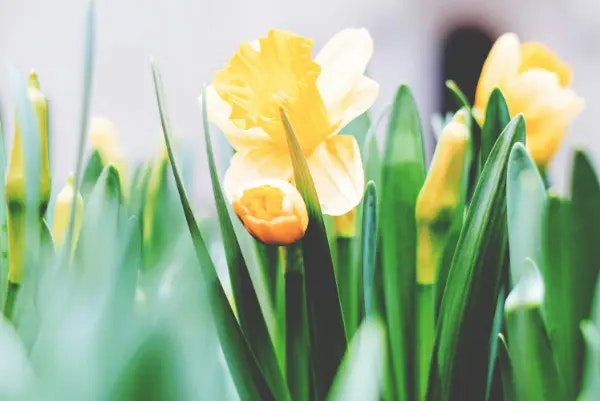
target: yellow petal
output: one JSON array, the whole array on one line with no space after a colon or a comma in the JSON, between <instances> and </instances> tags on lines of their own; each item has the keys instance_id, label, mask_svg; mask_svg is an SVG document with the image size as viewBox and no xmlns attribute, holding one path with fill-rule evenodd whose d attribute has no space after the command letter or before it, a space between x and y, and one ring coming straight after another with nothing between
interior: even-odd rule
<instances>
[{"instance_id":1,"label":"yellow petal","mask_svg":"<svg viewBox=\"0 0 600 401\"><path fill-rule=\"evenodd\" d=\"M75 249L81 229L83 220L83 199L80 193L74 193L74 179L71 174L68 178L65 186L58 195L54 207L54 212L52 226L52 233L56 246L60 247L64 242L70 222L71 210L75 201L75 211L72 238L72 251Z\"/></svg>"},{"instance_id":2,"label":"yellow petal","mask_svg":"<svg viewBox=\"0 0 600 401\"><path fill-rule=\"evenodd\" d=\"M362 75L355 84L335 106L336 107L327 111L332 121L339 122L339 127L342 128L348 124L357 117L364 113L373 105L379 93L379 84L373 80Z\"/></svg>"},{"instance_id":3,"label":"yellow petal","mask_svg":"<svg viewBox=\"0 0 600 401\"><path fill-rule=\"evenodd\" d=\"M497 87L502 88L506 81L517 73L520 63L520 43L517 35L510 33L506 33L497 39L492 48L482 68L476 92L474 107L484 114L488 99L493 89Z\"/></svg>"},{"instance_id":4,"label":"yellow petal","mask_svg":"<svg viewBox=\"0 0 600 401\"><path fill-rule=\"evenodd\" d=\"M257 142L270 140L269 136L265 133L263 129L259 127L252 127L248 129L244 129L240 128L229 119L232 112L232 106L223 100L217 93L212 85L206 87L207 106L207 114L209 121L216 125L223 133L229 142L235 150L239 151L246 148L257 146ZM200 104L202 104L203 99L200 97Z\"/></svg>"},{"instance_id":5,"label":"yellow petal","mask_svg":"<svg viewBox=\"0 0 600 401\"><path fill-rule=\"evenodd\" d=\"M373 41L367 30L363 29L345 29L334 35L316 56L315 60L321 67L321 73L317 80L317 85L327 111L340 109L339 104L343 102L348 92L354 88L358 80L362 77L373 52Z\"/></svg>"},{"instance_id":6,"label":"yellow petal","mask_svg":"<svg viewBox=\"0 0 600 401\"><path fill-rule=\"evenodd\" d=\"M559 57L543 44L539 42L526 42L521 45L521 64L519 68L519 72L524 72L533 68L539 68L556 73L562 86L566 86L570 84L572 79L572 73L569 66L558 58Z\"/></svg>"},{"instance_id":7,"label":"yellow petal","mask_svg":"<svg viewBox=\"0 0 600 401\"><path fill-rule=\"evenodd\" d=\"M339 216L349 212L361 201L364 189L364 176L360 152L355 137L347 135L337 135L328 139L316 149L314 153L307 159L308 165L315 184L316 189L323 213L334 216Z\"/></svg>"},{"instance_id":8,"label":"yellow petal","mask_svg":"<svg viewBox=\"0 0 600 401\"><path fill-rule=\"evenodd\" d=\"M283 153L272 147L266 146L263 147L246 149L235 154L231 160L230 165L225 174L223 182L224 192L231 203L236 195L243 188L247 187L248 183L257 181L263 179L278 179L286 181L290 181L292 174L291 160L288 153Z\"/></svg>"},{"instance_id":9,"label":"yellow petal","mask_svg":"<svg viewBox=\"0 0 600 401\"><path fill-rule=\"evenodd\" d=\"M306 206L300 194L295 187L286 181L280 180L263 180L247 183L245 188L241 188L233 198L232 205L234 210L250 234L259 240L268 244L287 245L295 242L302 238L308 225L308 216Z\"/></svg>"},{"instance_id":10,"label":"yellow petal","mask_svg":"<svg viewBox=\"0 0 600 401\"><path fill-rule=\"evenodd\" d=\"M506 85L505 96L512 116L522 112L526 121L527 139L527 146L537 164L542 167L549 162L558 149L568 126L571 122L584 108L584 101L573 90L562 87L556 74L542 69L531 69L513 78Z\"/></svg>"},{"instance_id":11,"label":"yellow petal","mask_svg":"<svg viewBox=\"0 0 600 401\"><path fill-rule=\"evenodd\" d=\"M243 43L224 68L215 74L213 81L214 89L221 98L231 106L230 120L238 127L244 129L259 127L268 134L272 142L276 143L283 149L288 149L284 129L280 119L280 109L284 107L297 134L302 147L306 154L310 154L319 143L337 129L330 122L315 82L322 68L311 58L312 40L285 31L271 30L266 37L260 37L258 50L248 43Z\"/></svg>"}]
</instances>

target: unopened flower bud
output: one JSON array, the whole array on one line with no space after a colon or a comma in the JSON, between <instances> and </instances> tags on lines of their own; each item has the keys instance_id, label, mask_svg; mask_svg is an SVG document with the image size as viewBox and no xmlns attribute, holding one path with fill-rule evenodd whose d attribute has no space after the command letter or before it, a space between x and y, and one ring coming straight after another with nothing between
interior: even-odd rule
<instances>
[{"instance_id":1,"label":"unopened flower bud","mask_svg":"<svg viewBox=\"0 0 600 401\"><path fill-rule=\"evenodd\" d=\"M424 184L418 196L416 204L416 217L418 233L417 264L417 282L421 284L433 284L435 280L439 261L446 243L446 237L462 195L462 180L464 175L466 154L469 141L469 132L465 122L464 115L459 111L443 130L441 134Z\"/></svg>"},{"instance_id":2,"label":"unopened flower bud","mask_svg":"<svg viewBox=\"0 0 600 401\"><path fill-rule=\"evenodd\" d=\"M262 242L269 244L286 245L294 243L303 237L308 225L308 218L306 206L298 190L288 182L280 180L260 180L243 189L239 193L232 201L233 208L249 233Z\"/></svg>"},{"instance_id":3,"label":"unopened flower bud","mask_svg":"<svg viewBox=\"0 0 600 401\"><path fill-rule=\"evenodd\" d=\"M8 260L9 270L9 282L14 283L20 283L23 275L26 247L26 234L25 230L26 220L25 208L27 203L26 184L26 171L21 124L17 117L15 125L12 147L5 182L5 192L7 207ZM37 74L33 71L28 78L28 96L33 108L37 120L40 139L39 191L37 195L37 210L41 220L46 211L50 196L51 188L51 176L49 163L48 134L48 115L46 98L40 90Z\"/></svg>"},{"instance_id":4,"label":"unopened flower bud","mask_svg":"<svg viewBox=\"0 0 600 401\"><path fill-rule=\"evenodd\" d=\"M113 164L117 170L121 179L121 184L122 188L127 188L126 182L127 172L127 165L118 142L118 137L115 125L108 119L100 117L95 117L91 119L90 128L90 140L92 148L98 151L104 165Z\"/></svg>"},{"instance_id":5,"label":"unopened flower bud","mask_svg":"<svg viewBox=\"0 0 600 401\"><path fill-rule=\"evenodd\" d=\"M72 207L75 201L75 209L72 238L72 250L75 249L81 229L83 220L83 199L80 193L75 193L74 179L72 175L68 177L66 184L57 197L54 208L54 212L52 226L52 232L55 244L58 248L62 245L66 237L70 221Z\"/></svg>"}]
</instances>

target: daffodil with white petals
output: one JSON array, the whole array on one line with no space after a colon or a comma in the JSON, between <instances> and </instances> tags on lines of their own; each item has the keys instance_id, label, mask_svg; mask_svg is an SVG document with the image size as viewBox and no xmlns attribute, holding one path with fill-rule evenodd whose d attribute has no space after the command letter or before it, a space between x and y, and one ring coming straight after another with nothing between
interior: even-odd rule
<instances>
[{"instance_id":1,"label":"daffodil with white petals","mask_svg":"<svg viewBox=\"0 0 600 401\"><path fill-rule=\"evenodd\" d=\"M482 123L491 91L496 87L501 89L506 100L511 117L523 112L526 123L527 139L526 137L527 149L538 166L545 168L556 153L564 138L569 125L575 117L579 115L584 107L584 100L576 94L570 86L572 79L572 72L568 65L559 59L557 55L540 42L529 42L521 43L517 35L513 33L506 33L497 39L488 56L482 69L476 92L474 108Z\"/></svg>"},{"instance_id":2,"label":"daffodil with white petals","mask_svg":"<svg viewBox=\"0 0 600 401\"><path fill-rule=\"evenodd\" d=\"M253 43L243 43L224 68L215 74L213 84L206 89L208 119L220 128L236 152L225 175L224 182L225 192L231 201L239 189L254 181L268 179L292 180L293 172L284 129L280 116L280 107L285 110L294 128L306 157L316 188L323 212L335 216L342 215L353 209L361 200L364 187L364 173L358 145L354 136L339 134L347 124L370 108L378 95L379 84L363 75L373 52L372 38L365 29L346 29L336 34L313 59L312 54L313 40L288 32L273 29Z\"/></svg>"}]
</instances>

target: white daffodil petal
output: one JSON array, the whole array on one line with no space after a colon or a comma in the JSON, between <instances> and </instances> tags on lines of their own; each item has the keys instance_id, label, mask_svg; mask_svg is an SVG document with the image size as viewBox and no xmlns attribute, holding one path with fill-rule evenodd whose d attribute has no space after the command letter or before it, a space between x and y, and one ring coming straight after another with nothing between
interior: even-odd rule
<instances>
[{"instance_id":1,"label":"white daffodil petal","mask_svg":"<svg viewBox=\"0 0 600 401\"><path fill-rule=\"evenodd\" d=\"M291 160L289 154L279 151L267 146L248 149L236 153L232 158L223 180L223 184L224 192L231 203L239 194L244 189L249 187L253 182L271 179L280 179L286 181L290 181L292 174Z\"/></svg>"},{"instance_id":2,"label":"white daffodil petal","mask_svg":"<svg viewBox=\"0 0 600 401\"><path fill-rule=\"evenodd\" d=\"M367 30L363 28L359 29L344 29L334 35L314 59L321 67L321 72L317 80L317 86L327 110L338 108L338 104L343 100L347 93L354 87L357 80L362 77L373 52L373 41Z\"/></svg>"},{"instance_id":3,"label":"white daffodil petal","mask_svg":"<svg viewBox=\"0 0 600 401\"><path fill-rule=\"evenodd\" d=\"M328 139L318 147L315 151L307 160L308 164L316 189L323 213L334 216L344 215L358 205L362 197L364 189L364 175L359 147L354 137L347 135L337 135Z\"/></svg>"},{"instance_id":4,"label":"white daffodil petal","mask_svg":"<svg viewBox=\"0 0 600 401\"><path fill-rule=\"evenodd\" d=\"M219 96L213 86L210 85L206 87L207 107L207 113L209 121L216 125L223 133L234 149L238 151L256 146L257 142L270 141L269 137L260 127L255 127L245 130L240 128L233 123L230 118L232 107ZM201 96L199 99L201 105L203 100Z\"/></svg>"},{"instance_id":5,"label":"white daffodil petal","mask_svg":"<svg viewBox=\"0 0 600 401\"><path fill-rule=\"evenodd\" d=\"M327 110L331 120L336 122L340 121L339 127L344 127L356 118L368 110L374 103L379 93L379 84L373 80L362 75L357 81L354 87L349 91L346 94L337 105L335 109Z\"/></svg>"},{"instance_id":6,"label":"white daffodil petal","mask_svg":"<svg viewBox=\"0 0 600 401\"><path fill-rule=\"evenodd\" d=\"M475 107L484 112L485 106L491 93L494 88L503 86L509 78L517 74L519 67L521 58L520 53L520 42L518 36L513 33L506 33L497 39L489 53L481 72L476 92L475 101Z\"/></svg>"}]
</instances>

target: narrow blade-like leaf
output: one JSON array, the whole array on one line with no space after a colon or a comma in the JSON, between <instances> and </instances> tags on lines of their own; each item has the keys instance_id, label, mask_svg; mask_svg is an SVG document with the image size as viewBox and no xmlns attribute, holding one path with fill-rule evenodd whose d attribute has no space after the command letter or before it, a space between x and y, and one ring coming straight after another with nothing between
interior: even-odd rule
<instances>
[{"instance_id":1,"label":"narrow blade-like leaf","mask_svg":"<svg viewBox=\"0 0 600 401\"><path fill-rule=\"evenodd\" d=\"M408 87L403 85L397 92L388 129L382 168L382 178L380 212L380 226L383 280L386 314L385 318L391 350L391 362L399 399L414 399L414 353L416 257L416 228L415 211L416 199L425 179L425 162L420 119L414 99Z\"/></svg>"},{"instance_id":2,"label":"narrow blade-like leaf","mask_svg":"<svg viewBox=\"0 0 600 401\"><path fill-rule=\"evenodd\" d=\"M311 338L311 348L312 362L315 369L315 376L318 398L323 399L327 394L346 349L346 339L340 303L334 273L334 266L319 202L314 184L303 152L297 137L284 111L281 111L282 118L286 132L287 140L294 169L295 183L306 204L309 218L308 226L302 242L306 288L308 303L308 316Z\"/></svg>"},{"instance_id":3,"label":"narrow blade-like leaf","mask_svg":"<svg viewBox=\"0 0 600 401\"><path fill-rule=\"evenodd\" d=\"M242 401L269 400L275 401L276 399L267 382L238 324L235 316L220 282L214 265L205 242L201 234L186 194L174 157L170 141L170 135L171 129L167 118L161 79L158 68L153 60L151 64L155 90L164 138L174 177L182 206L196 253L207 292L213 316L227 363L239 395Z\"/></svg>"},{"instance_id":4,"label":"narrow blade-like leaf","mask_svg":"<svg viewBox=\"0 0 600 401\"><path fill-rule=\"evenodd\" d=\"M494 317L500 290L505 280L507 245L506 210L506 173L509 154L514 143L524 141L525 129L523 116L517 116L504 130L495 146L476 186L451 266L440 309L433 355L428 396L429 400L452 401L462 399L485 399L487 387L491 341L493 335Z\"/></svg>"},{"instance_id":5,"label":"narrow blade-like leaf","mask_svg":"<svg viewBox=\"0 0 600 401\"><path fill-rule=\"evenodd\" d=\"M218 177L207 114L206 97L204 92L202 98L202 113L206 150L214 200L216 205L223 241L236 308L241 328L249 343L259 364L265 375L269 384L272 389L277 400L289 400L290 396L282 373L277 360L275 351L259 301L239 243L237 239Z\"/></svg>"}]
</instances>

